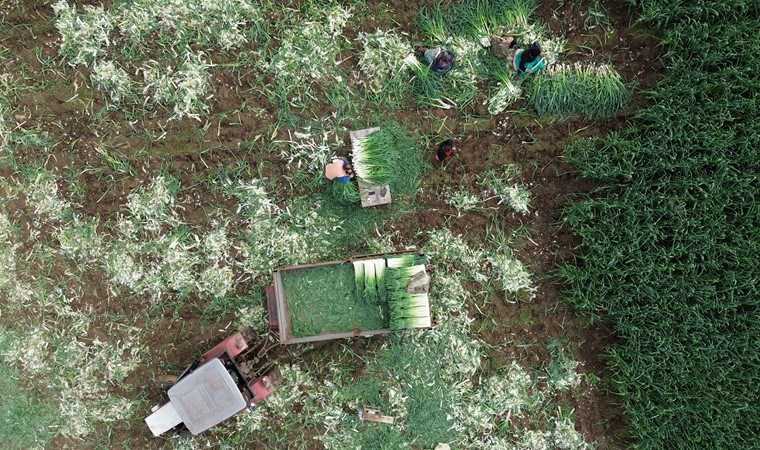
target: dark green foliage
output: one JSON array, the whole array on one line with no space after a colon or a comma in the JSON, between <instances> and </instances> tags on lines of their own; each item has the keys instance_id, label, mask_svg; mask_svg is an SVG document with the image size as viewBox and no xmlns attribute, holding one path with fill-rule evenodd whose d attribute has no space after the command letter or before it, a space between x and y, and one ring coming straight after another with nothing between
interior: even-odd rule
<instances>
[{"instance_id":1,"label":"dark green foliage","mask_svg":"<svg viewBox=\"0 0 760 450\"><path fill-rule=\"evenodd\" d=\"M328 180L328 194L339 203L347 205L358 205L360 202L360 196L357 184L353 181L346 183L332 180Z\"/></svg>"},{"instance_id":2,"label":"dark green foliage","mask_svg":"<svg viewBox=\"0 0 760 450\"><path fill-rule=\"evenodd\" d=\"M418 189L422 173L427 166L422 159L417 141L409 135L406 129L395 123L383 124L382 128L366 137L367 147L383 149L381 152L372 152L373 166L379 168L382 172L382 176L377 181L384 184L388 184L393 195L400 196L415 195Z\"/></svg>"},{"instance_id":3,"label":"dark green foliage","mask_svg":"<svg viewBox=\"0 0 760 450\"><path fill-rule=\"evenodd\" d=\"M453 413L447 400L447 384L442 378L442 370L440 362L440 354L450 351L445 342L425 334L419 334L417 340L404 333L397 333L389 336L388 345L379 352L375 369L399 380L405 385L404 394L408 396L407 404L408 412L407 421L408 425L407 438L414 439L414 443L422 448L433 448L440 442L451 442L454 438L451 428L454 421L448 417ZM424 379L425 383L417 382Z\"/></svg>"},{"instance_id":4,"label":"dark green foliage","mask_svg":"<svg viewBox=\"0 0 760 450\"><path fill-rule=\"evenodd\" d=\"M371 238L375 225L395 215L403 215L404 211L388 208L363 208L356 204L349 205L337 202L331 195L324 193L304 198L312 209L316 201L320 205L317 211L319 216L329 218L335 217L343 220L342 227L331 231L330 239L330 249L333 254L349 255L354 254L364 254L368 253L366 245L367 240Z\"/></svg>"},{"instance_id":5,"label":"dark green foliage","mask_svg":"<svg viewBox=\"0 0 760 450\"><path fill-rule=\"evenodd\" d=\"M382 315L380 307L366 303L357 303L354 291L354 271L351 263L344 263L304 269L288 270L282 271L282 279L286 296L286 304L290 313L292 336L297 337L305 337L329 333L351 332L356 329L363 330L373 330L387 328L387 324Z\"/></svg>"},{"instance_id":6,"label":"dark green foliage","mask_svg":"<svg viewBox=\"0 0 760 450\"><path fill-rule=\"evenodd\" d=\"M415 437L415 443L426 448L433 448L440 442L451 440L451 429L453 420L449 418L450 410L446 405L447 399L445 391L420 383L410 387L408 405L408 433ZM434 378L436 386L445 385L442 380Z\"/></svg>"},{"instance_id":7,"label":"dark green foliage","mask_svg":"<svg viewBox=\"0 0 760 450\"><path fill-rule=\"evenodd\" d=\"M394 450L407 447L408 442L408 438L404 435L400 433L394 428L386 425L369 422L365 422L363 426L357 423L356 427L361 438L357 442L362 444L361 448L384 450Z\"/></svg>"},{"instance_id":8,"label":"dark green foliage","mask_svg":"<svg viewBox=\"0 0 760 450\"><path fill-rule=\"evenodd\" d=\"M354 381L345 383L341 388L335 390L334 395L348 405L365 405L379 408L385 412L391 411L391 403L388 398L388 385L382 374L365 374L361 378ZM369 422L360 423L357 415L354 422L347 424L354 428L360 437L357 442L362 443L362 448L395 450L402 448L409 442L409 437L399 432L396 427Z\"/></svg>"},{"instance_id":9,"label":"dark green foliage","mask_svg":"<svg viewBox=\"0 0 760 450\"><path fill-rule=\"evenodd\" d=\"M758 354L760 330L760 231L759 182L758 75L760 44L755 2L738 0L727 2L677 2L649 0L641 2L646 20L665 35L668 73L651 95L652 105L639 113L631 129L599 146L591 142L576 144L566 156L585 174L607 182L599 195L573 203L566 211L566 219L583 238L585 253L582 267L564 266L559 273L569 285L568 301L593 317L609 317L621 341L607 352L615 388L622 396L631 431L642 448L756 448L760 418L760 358Z\"/></svg>"}]
</instances>

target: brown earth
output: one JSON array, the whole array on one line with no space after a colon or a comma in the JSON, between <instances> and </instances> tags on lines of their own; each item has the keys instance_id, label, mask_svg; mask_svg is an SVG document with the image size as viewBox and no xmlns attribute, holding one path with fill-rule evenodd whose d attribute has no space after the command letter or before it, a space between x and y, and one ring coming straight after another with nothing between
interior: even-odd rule
<instances>
[{"instance_id":1,"label":"brown earth","mask_svg":"<svg viewBox=\"0 0 760 450\"><path fill-rule=\"evenodd\" d=\"M474 242L486 240L488 226L497 225L506 231L525 226L530 240L522 239L517 255L540 279L536 300L509 305L495 297L486 299L471 311L477 319L476 328L485 341L506 350L490 352L488 367L497 367L514 360L534 369L550 361L545 346L551 338L563 338L578 345L574 357L583 363L582 372L606 377L602 350L615 341L605 324L590 326L559 301L563 287L551 279L551 272L579 252L580 239L561 223L561 209L568 199L593 190L594 182L578 178L577 171L560 157L568 142L575 137L600 136L626 128L626 113L608 122L590 122L578 119L553 123L524 114L521 106L493 118L485 115L466 121L455 111L399 111L396 119L409 121L429 130L431 120L445 118L451 134L459 139L458 152L444 163L435 163L432 148L428 152L429 169L416 202L423 207L416 212L385 223L386 230L399 232L401 242L420 245L420 231L444 226ZM237 166L241 160L249 163L251 172L273 177L283 173L276 153L250 151L237 145L242 141L268 141L278 112L264 97L250 91L237 75L225 69L215 70L213 106L207 123L190 120L166 123L166 117L138 117L136 125L129 125L123 111L111 111L98 121L89 114L106 106L101 95L79 80L76 88L70 84L70 69L57 59L57 32L51 24L52 10L48 2L25 0L5 18L13 32L0 31L0 43L15 54L6 72L36 74L29 90L19 95L18 105L25 127L36 127L57 144L53 155L33 146L16 156L16 164L42 165L58 173L82 173L77 183L59 185L60 191L88 214L100 217L103 228L121 209L129 192L162 169L179 176L181 186L194 188L180 192L180 201L198 207L185 209L185 220L202 227L216 209L235 207L202 182L220 168ZM583 19L593 2L554 2L542 3L537 13L555 35L564 35L572 46L567 61L588 60L609 62L643 91L656 83L660 69L655 42L635 21L635 15L622 3L603 1L611 20L608 34L600 25L588 31ZM148 344L152 352L143 367L128 377L120 389L124 396L140 395L169 364L178 369L235 330L224 329L232 317L209 318L201 315L208 304L191 297L178 306L161 311ZM476 174L507 164L518 164L532 193L531 215L523 216L493 209L471 212L460 217L443 201L442 188L454 185L480 192ZM625 421L619 398L607 391L603 382L596 388L582 390L582 395L562 395L561 402L575 408L577 426L587 440L607 449L626 445ZM349 36L393 25L415 37L414 20L423 1L394 1L372 6L373 13L365 14ZM140 316L145 305L112 298L103 275L91 274L80 283L85 293L83 301L98 312ZM155 447L146 427L120 423L111 430L113 442L130 442L134 449ZM128 165L123 173L106 163L103 151ZM146 129L159 136L162 128L168 133L166 139L154 140L135 130ZM21 208L13 212L22 225L28 225L29 213ZM372 345L356 339L350 345L359 354ZM333 108L313 107L314 117L326 117ZM151 402L158 403L161 393L155 389L147 392ZM637 90L631 110L646 100ZM215 55L215 63L234 59L234 55ZM0 176L14 176L8 167L1 167ZM325 352L338 351L328 343L319 350ZM54 446L77 446L59 439ZM490 318L498 318L498 326L491 325ZM95 327L93 335L105 332Z\"/></svg>"}]
</instances>

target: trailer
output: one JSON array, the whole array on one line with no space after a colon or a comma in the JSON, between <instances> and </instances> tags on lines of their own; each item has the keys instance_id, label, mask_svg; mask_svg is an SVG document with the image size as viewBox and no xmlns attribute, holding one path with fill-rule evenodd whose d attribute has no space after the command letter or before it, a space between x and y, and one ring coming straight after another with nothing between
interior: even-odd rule
<instances>
[{"instance_id":1,"label":"trailer","mask_svg":"<svg viewBox=\"0 0 760 450\"><path fill-rule=\"evenodd\" d=\"M274 271L273 284L266 288L267 305L271 329L279 334L280 344L293 344L315 342L336 339L378 335L392 332L387 304L380 301L373 303L359 300L356 292L355 263L394 259L407 255L416 255L424 259L424 254L418 251L400 251L379 254L356 256L347 259L311 264L282 267ZM427 281L420 289L427 291ZM429 317L429 305L427 311Z\"/></svg>"}]
</instances>

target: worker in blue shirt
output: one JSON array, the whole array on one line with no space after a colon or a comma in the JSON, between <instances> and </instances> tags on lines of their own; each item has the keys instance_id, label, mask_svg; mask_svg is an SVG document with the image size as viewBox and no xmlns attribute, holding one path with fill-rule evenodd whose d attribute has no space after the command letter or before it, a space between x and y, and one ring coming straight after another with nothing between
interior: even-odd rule
<instances>
[{"instance_id":1,"label":"worker in blue shirt","mask_svg":"<svg viewBox=\"0 0 760 450\"><path fill-rule=\"evenodd\" d=\"M354 176L353 168L349 161L345 158L334 158L330 164L325 167L325 175L328 179L338 181L345 183L348 183Z\"/></svg>"},{"instance_id":2,"label":"worker in blue shirt","mask_svg":"<svg viewBox=\"0 0 760 450\"><path fill-rule=\"evenodd\" d=\"M425 59L430 66L432 71L439 74L444 74L450 71L454 64L454 54L443 47L436 47L438 48L429 49L424 52Z\"/></svg>"},{"instance_id":3,"label":"worker in blue shirt","mask_svg":"<svg viewBox=\"0 0 760 450\"><path fill-rule=\"evenodd\" d=\"M537 72L545 67L546 63L545 55L537 42L534 42L531 46L524 50L518 51L515 56L514 62L514 66L520 75L525 76L529 74Z\"/></svg>"}]
</instances>

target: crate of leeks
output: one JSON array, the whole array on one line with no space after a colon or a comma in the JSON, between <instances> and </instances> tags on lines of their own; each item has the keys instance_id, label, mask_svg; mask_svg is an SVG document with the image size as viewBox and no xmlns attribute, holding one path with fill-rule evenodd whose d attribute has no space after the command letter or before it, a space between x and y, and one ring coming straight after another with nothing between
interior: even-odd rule
<instances>
[{"instance_id":1,"label":"crate of leeks","mask_svg":"<svg viewBox=\"0 0 760 450\"><path fill-rule=\"evenodd\" d=\"M270 326L278 331L281 344L303 343L361 336L371 336L403 329L428 328L432 326L428 293L429 277L426 269L427 257L418 250L403 250L379 254L356 256L343 260L293 266L281 267L274 271L273 284L266 289Z\"/></svg>"}]
</instances>

